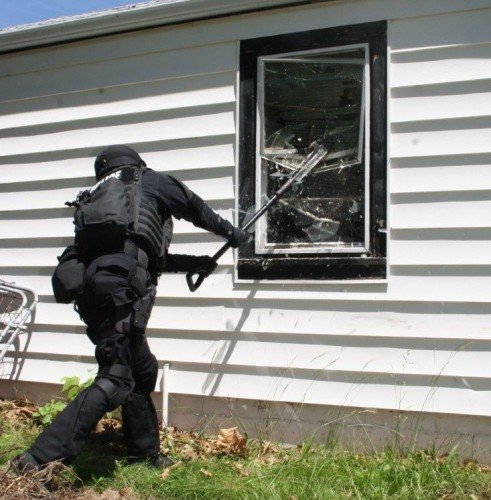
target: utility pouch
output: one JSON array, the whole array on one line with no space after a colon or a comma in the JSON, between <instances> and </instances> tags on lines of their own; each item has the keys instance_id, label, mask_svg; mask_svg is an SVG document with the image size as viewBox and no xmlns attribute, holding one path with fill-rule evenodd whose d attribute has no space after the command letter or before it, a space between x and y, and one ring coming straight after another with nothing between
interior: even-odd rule
<instances>
[{"instance_id":1,"label":"utility pouch","mask_svg":"<svg viewBox=\"0 0 491 500\"><path fill-rule=\"evenodd\" d=\"M139 297L141 297L146 293L147 289L147 269L135 263L134 267L130 271L128 277L128 282L131 288L136 292Z\"/></svg>"},{"instance_id":2,"label":"utility pouch","mask_svg":"<svg viewBox=\"0 0 491 500\"><path fill-rule=\"evenodd\" d=\"M163 272L167 264L167 257L168 251L173 235L173 222L171 216L164 220L163 231L163 245L159 261L157 265L157 270L159 274Z\"/></svg>"},{"instance_id":3,"label":"utility pouch","mask_svg":"<svg viewBox=\"0 0 491 500\"><path fill-rule=\"evenodd\" d=\"M86 191L82 196L74 217L75 231L78 243L83 252L88 253L101 252L112 252L121 251L124 246L124 238L130 222L127 203L127 191L123 182L115 177L109 177L99 182L92 190Z\"/></svg>"},{"instance_id":4,"label":"utility pouch","mask_svg":"<svg viewBox=\"0 0 491 500\"><path fill-rule=\"evenodd\" d=\"M146 294L134 303L133 307L132 324L132 329L137 333L143 334L146 328L150 315L152 309L155 301L156 293L156 288L154 285L150 285L147 290Z\"/></svg>"},{"instance_id":5,"label":"utility pouch","mask_svg":"<svg viewBox=\"0 0 491 500\"><path fill-rule=\"evenodd\" d=\"M82 261L76 247L71 245L66 248L62 255L58 257L59 263L55 269L52 279L52 285L56 301L59 303L70 303L79 295L83 292L84 286L84 281L85 265Z\"/></svg>"}]
</instances>

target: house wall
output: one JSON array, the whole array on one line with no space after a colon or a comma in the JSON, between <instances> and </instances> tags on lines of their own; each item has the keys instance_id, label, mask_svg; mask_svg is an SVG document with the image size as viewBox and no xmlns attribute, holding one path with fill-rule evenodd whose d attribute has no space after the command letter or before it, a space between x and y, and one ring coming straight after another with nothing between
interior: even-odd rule
<instances>
[{"instance_id":1,"label":"house wall","mask_svg":"<svg viewBox=\"0 0 491 500\"><path fill-rule=\"evenodd\" d=\"M93 350L72 307L54 303L49 280L57 257L72 238L71 210L62 205L93 182L92 158L105 145L124 142L136 148L152 168L177 175L224 216L232 220L235 203L238 41L248 38L387 19L389 54L389 279L383 283L295 285L233 284L233 253L227 253L217 270L194 295L188 291L183 275L162 276L148 334L150 345L161 363L170 362L169 390L177 398L213 401L242 400L304 405L317 415L325 408L365 409L451 418L460 415L472 443L491 442L482 420L491 417L490 317L491 279L491 86L491 5L485 0L450 1L365 0L327 2L171 26L24 51L0 56L0 276L37 290L40 298L32 328L1 367L2 377L34 392L37 383L57 384L64 375L87 377L94 367ZM212 254L222 241L180 220L176 223L172 252ZM186 415L183 404L170 413L176 423ZM14 385L1 383L3 393Z\"/></svg>"}]
</instances>

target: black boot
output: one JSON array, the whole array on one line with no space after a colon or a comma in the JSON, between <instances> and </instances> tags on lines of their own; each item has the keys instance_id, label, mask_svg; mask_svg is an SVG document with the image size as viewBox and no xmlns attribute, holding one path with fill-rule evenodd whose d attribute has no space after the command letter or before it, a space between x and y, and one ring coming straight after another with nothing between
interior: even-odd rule
<instances>
[{"instance_id":1,"label":"black boot","mask_svg":"<svg viewBox=\"0 0 491 500\"><path fill-rule=\"evenodd\" d=\"M31 472L39 471L42 467L42 464L39 463L34 456L27 452L25 452L12 459L11 464L16 473L20 475Z\"/></svg>"}]
</instances>

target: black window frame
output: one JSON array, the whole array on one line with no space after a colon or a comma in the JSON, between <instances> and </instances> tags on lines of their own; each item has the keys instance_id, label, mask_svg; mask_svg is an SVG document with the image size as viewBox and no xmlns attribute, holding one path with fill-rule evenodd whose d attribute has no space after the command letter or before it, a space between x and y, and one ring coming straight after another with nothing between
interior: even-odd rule
<instances>
[{"instance_id":1,"label":"black window frame","mask_svg":"<svg viewBox=\"0 0 491 500\"><path fill-rule=\"evenodd\" d=\"M386 246L387 188L387 21L370 23L329 28L244 40L240 42L239 134L238 190L239 196L239 225L243 224L246 210L255 204L256 176L257 71L259 57L277 54L358 44L368 44L370 76L370 112L369 116L370 138L370 180L369 184L370 228L370 250L366 255L338 253L288 255L288 249L284 254L262 255L255 254L254 240L238 249L237 276L238 280L346 280L387 279Z\"/></svg>"}]
</instances>

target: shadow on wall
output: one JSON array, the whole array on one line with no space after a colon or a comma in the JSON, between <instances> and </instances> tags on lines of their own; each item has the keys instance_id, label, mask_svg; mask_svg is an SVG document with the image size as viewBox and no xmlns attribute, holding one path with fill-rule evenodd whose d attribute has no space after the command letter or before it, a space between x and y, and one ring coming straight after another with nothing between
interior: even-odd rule
<instances>
[{"instance_id":1,"label":"shadow on wall","mask_svg":"<svg viewBox=\"0 0 491 500\"><path fill-rule=\"evenodd\" d=\"M242 312L240 317L232 331L235 337L225 343L214 353L209 373L202 387L202 393L211 396L215 395L223 377L223 373L216 373L213 367L219 364L223 365L227 364L238 342L238 337L241 332L243 326L250 314L253 304L256 290L251 290L245 300L241 301Z\"/></svg>"},{"instance_id":2,"label":"shadow on wall","mask_svg":"<svg viewBox=\"0 0 491 500\"><path fill-rule=\"evenodd\" d=\"M26 356L32 337L36 311L35 306L37 302L37 295L33 291L19 287L18 288L13 284L1 282L0 289L0 379L19 380L20 375L24 366ZM21 335L23 339L23 347L21 348Z\"/></svg>"}]
</instances>

